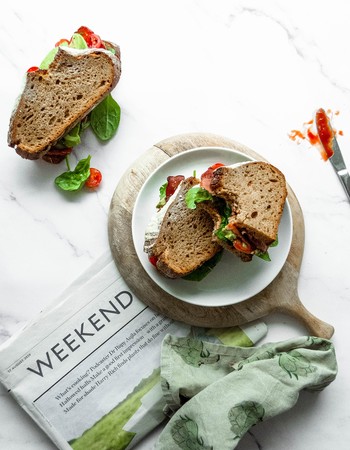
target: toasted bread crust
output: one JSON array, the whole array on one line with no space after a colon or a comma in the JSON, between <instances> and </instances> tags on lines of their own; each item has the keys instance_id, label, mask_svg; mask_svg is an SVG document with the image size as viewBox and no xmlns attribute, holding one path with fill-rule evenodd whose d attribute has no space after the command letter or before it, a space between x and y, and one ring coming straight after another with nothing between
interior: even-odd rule
<instances>
[{"instance_id":1,"label":"toasted bread crust","mask_svg":"<svg viewBox=\"0 0 350 450\"><path fill-rule=\"evenodd\" d=\"M200 182L196 178L190 177L183 181L177 196L174 201L169 207L164 217L158 237L153 245L151 255L157 257L157 269L168 278L177 278L182 277L192 272L214 256L221 250L221 246L217 243L212 241L213 220L209 214L205 211L197 208L193 210L187 207L184 198L187 191L193 186Z\"/></svg>"},{"instance_id":2,"label":"toasted bread crust","mask_svg":"<svg viewBox=\"0 0 350 450\"><path fill-rule=\"evenodd\" d=\"M78 123L99 103L113 90L120 78L121 70L119 47L110 42L110 46L114 48L116 55L109 51L97 49L77 50L60 47L53 61L47 70L39 70L27 73L25 87L11 116L8 135L8 145L14 148L19 155L27 159L40 159L61 138Z\"/></svg>"}]
</instances>

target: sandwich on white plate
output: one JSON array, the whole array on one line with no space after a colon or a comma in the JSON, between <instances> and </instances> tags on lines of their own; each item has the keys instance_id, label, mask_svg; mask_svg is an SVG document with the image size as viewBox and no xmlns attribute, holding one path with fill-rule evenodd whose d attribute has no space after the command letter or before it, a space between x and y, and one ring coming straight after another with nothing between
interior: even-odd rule
<instances>
[{"instance_id":1,"label":"sandwich on white plate","mask_svg":"<svg viewBox=\"0 0 350 450\"><path fill-rule=\"evenodd\" d=\"M56 164L64 160L81 141L81 136L84 130L90 127L96 136L103 141L113 137L118 127L120 118L120 107L110 94L116 86L121 76L121 63L119 46L111 42L103 40L89 28L82 26L68 39L60 39L39 65L29 68L26 74L24 86L11 115L8 134L8 145L14 148L17 153L25 159L34 160L40 159ZM87 173L86 166L90 161L90 157L82 167Z\"/></svg>"},{"instance_id":2,"label":"sandwich on white plate","mask_svg":"<svg viewBox=\"0 0 350 450\"><path fill-rule=\"evenodd\" d=\"M278 245L278 230L287 196L286 180L281 171L269 163L261 161L251 161L227 167L220 163L215 164L202 174L200 179L193 177L179 181L179 186L176 191L158 206L162 207L146 229L144 250L148 255L150 262L164 275L169 278L185 277L194 280L200 280L210 272L219 260L219 256L224 249L236 255L244 262L250 262L254 256L270 261L268 247Z\"/></svg>"}]
</instances>

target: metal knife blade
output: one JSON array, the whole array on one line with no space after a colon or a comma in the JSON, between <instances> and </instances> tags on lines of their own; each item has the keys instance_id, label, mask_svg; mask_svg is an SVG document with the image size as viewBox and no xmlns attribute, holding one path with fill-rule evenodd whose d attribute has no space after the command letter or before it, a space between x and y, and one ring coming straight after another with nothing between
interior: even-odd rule
<instances>
[{"instance_id":1,"label":"metal knife blade","mask_svg":"<svg viewBox=\"0 0 350 450\"><path fill-rule=\"evenodd\" d=\"M332 142L332 148L334 153L329 159L347 195L349 202L350 200L350 176L343 158L342 154L335 136L334 135Z\"/></svg>"}]
</instances>

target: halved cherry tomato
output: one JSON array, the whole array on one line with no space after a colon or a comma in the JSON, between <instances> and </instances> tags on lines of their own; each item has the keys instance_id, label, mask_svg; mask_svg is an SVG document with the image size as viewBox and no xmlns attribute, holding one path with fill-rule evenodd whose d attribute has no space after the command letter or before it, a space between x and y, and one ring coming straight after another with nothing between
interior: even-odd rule
<instances>
[{"instance_id":1,"label":"halved cherry tomato","mask_svg":"<svg viewBox=\"0 0 350 450\"><path fill-rule=\"evenodd\" d=\"M39 67L35 66L30 67L27 71L29 74L29 72L33 72L39 70Z\"/></svg>"},{"instance_id":2,"label":"halved cherry tomato","mask_svg":"<svg viewBox=\"0 0 350 450\"><path fill-rule=\"evenodd\" d=\"M105 47L100 37L94 33L92 33L90 37L91 47L94 48L105 48Z\"/></svg>"},{"instance_id":3,"label":"halved cherry tomato","mask_svg":"<svg viewBox=\"0 0 350 450\"><path fill-rule=\"evenodd\" d=\"M97 169L93 168L90 168L90 175L88 179L86 180L85 185L86 187L90 188L94 188L98 187L102 180L102 176L101 172Z\"/></svg>"},{"instance_id":4,"label":"halved cherry tomato","mask_svg":"<svg viewBox=\"0 0 350 450\"><path fill-rule=\"evenodd\" d=\"M69 45L69 41L66 39L60 39L57 43L56 41L55 47L57 47L63 44L65 44Z\"/></svg>"},{"instance_id":5,"label":"halved cherry tomato","mask_svg":"<svg viewBox=\"0 0 350 450\"><path fill-rule=\"evenodd\" d=\"M215 170L219 167L221 167L225 165L221 163L215 163L206 170L201 176L201 187L202 187L210 192L210 185L214 170Z\"/></svg>"},{"instance_id":6,"label":"halved cherry tomato","mask_svg":"<svg viewBox=\"0 0 350 450\"><path fill-rule=\"evenodd\" d=\"M158 259L156 256L149 256L149 258L148 258L151 264L155 266L156 268L156 264Z\"/></svg>"},{"instance_id":7,"label":"halved cherry tomato","mask_svg":"<svg viewBox=\"0 0 350 450\"><path fill-rule=\"evenodd\" d=\"M182 175L178 175L174 176L168 176L167 178L166 197L166 201L173 195L181 181L185 179L186 178Z\"/></svg>"},{"instance_id":8,"label":"halved cherry tomato","mask_svg":"<svg viewBox=\"0 0 350 450\"><path fill-rule=\"evenodd\" d=\"M105 47L99 35L95 34L92 30L87 27L83 26L82 26L75 32L78 33L83 37L87 44L89 48L105 48Z\"/></svg>"},{"instance_id":9,"label":"halved cherry tomato","mask_svg":"<svg viewBox=\"0 0 350 450\"><path fill-rule=\"evenodd\" d=\"M241 252L251 254L253 250L253 248L248 243L243 241L239 239L235 239L233 242L233 245L235 249Z\"/></svg>"},{"instance_id":10,"label":"halved cherry tomato","mask_svg":"<svg viewBox=\"0 0 350 450\"><path fill-rule=\"evenodd\" d=\"M76 33L80 34L84 39L89 47L90 47L91 41L90 36L91 38L91 34L93 34L92 29L91 31L88 27L82 26L81 27L80 26L76 32Z\"/></svg>"},{"instance_id":11,"label":"halved cherry tomato","mask_svg":"<svg viewBox=\"0 0 350 450\"><path fill-rule=\"evenodd\" d=\"M226 227L228 229L232 231L237 237L237 239L233 240L232 244L238 251L250 254L254 251L253 247L242 235L242 234L237 227L233 223L229 223Z\"/></svg>"}]
</instances>

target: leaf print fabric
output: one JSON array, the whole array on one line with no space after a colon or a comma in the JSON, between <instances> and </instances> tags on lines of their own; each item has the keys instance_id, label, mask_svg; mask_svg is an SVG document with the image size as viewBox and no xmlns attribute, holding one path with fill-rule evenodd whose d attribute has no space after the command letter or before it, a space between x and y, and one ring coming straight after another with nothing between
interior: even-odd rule
<instances>
[{"instance_id":1,"label":"leaf print fabric","mask_svg":"<svg viewBox=\"0 0 350 450\"><path fill-rule=\"evenodd\" d=\"M337 363L332 341L309 336L248 348L227 346L197 339L176 337L169 335L163 340L161 362L161 376L163 393L167 403L167 413L172 416L159 438L154 450L195 450L199 449L226 450L233 450L244 435L251 427L291 408L297 401L301 390L321 391L335 379L337 372Z\"/></svg>"},{"instance_id":2,"label":"leaf print fabric","mask_svg":"<svg viewBox=\"0 0 350 450\"><path fill-rule=\"evenodd\" d=\"M229 410L228 417L231 424L231 430L233 431L237 438L241 438L251 427L251 426L255 425L260 421L262 421L265 413L264 407L259 403L251 401L245 401L233 407Z\"/></svg>"},{"instance_id":3,"label":"leaf print fabric","mask_svg":"<svg viewBox=\"0 0 350 450\"><path fill-rule=\"evenodd\" d=\"M203 440L198 435L198 426L196 422L187 417L180 416L180 419L175 421L171 430L172 437L174 441L180 449L185 450L212 450L212 447L206 446Z\"/></svg>"},{"instance_id":4,"label":"leaf print fabric","mask_svg":"<svg viewBox=\"0 0 350 450\"><path fill-rule=\"evenodd\" d=\"M286 371L291 379L293 376L298 380L300 376L306 376L310 373L314 372L318 369L311 364L309 360L299 352L295 350L291 350L293 351L283 353L279 355L279 363L280 367Z\"/></svg>"}]
</instances>

